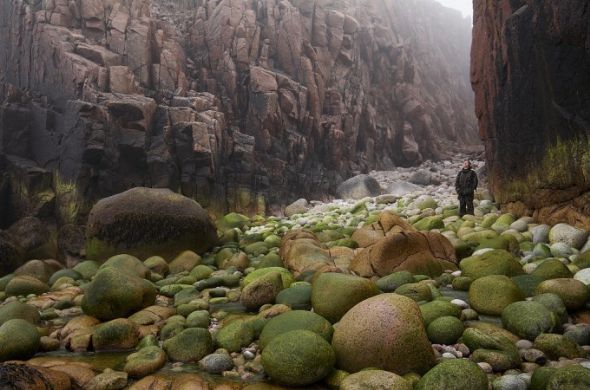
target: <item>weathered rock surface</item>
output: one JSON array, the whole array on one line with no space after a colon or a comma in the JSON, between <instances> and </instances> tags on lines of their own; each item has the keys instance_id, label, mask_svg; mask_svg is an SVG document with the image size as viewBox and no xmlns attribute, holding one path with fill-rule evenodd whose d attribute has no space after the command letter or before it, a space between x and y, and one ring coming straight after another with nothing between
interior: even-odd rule
<instances>
[{"instance_id":1,"label":"weathered rock surface","mask_svg":"<svg viewBox=\"0 0 590 390\"><path fill-rule=\"evenodd\" d=\"M406 0L386 3L363 0L327 1L216 1L124 0L75 2L66 0L43 2L7 0L0 5L0 70L0 222L1 229L24 216L46 217L55 214L61 223L83 222L94 201L136 186L169 187L199 201L205 207L251 212L295 200L302 195L317 198L330 192L344 179L374 168L417 164L425 159L442 157L454 147L477 143L466 62L457 61L468 53L470 21L430 0Z\"/></svg>"},{"instance_id":2,"label":"weathered rock surface","mask_svg":"<svg viewBox=\"0 0 590 390\"><path fill-rule=\"evenodd\" d=\"M494 2L478 0L474 2L474 23L471 79L476 95L476 111L485 145L490 187L497 201L516 213L534 212L539 220L552 225L561 222L590 228L590 173L587 162L590 155L588 132L590 119L590 10L586 0L546 1L539 2L506 0Z\"/></svg>"}]
</instances>

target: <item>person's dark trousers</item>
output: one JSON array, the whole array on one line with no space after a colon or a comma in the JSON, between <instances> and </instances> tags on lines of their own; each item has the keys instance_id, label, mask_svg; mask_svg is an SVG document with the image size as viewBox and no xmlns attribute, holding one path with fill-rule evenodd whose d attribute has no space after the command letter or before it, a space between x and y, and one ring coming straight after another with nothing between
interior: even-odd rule
<instances>
[{"instance_id":1,"label":"person's dark trousers","mask_svg":"<svg viewBox=\"0 0 590 390\"><path fill-rule=\"evenodd\" d=\"M470 194L466 195L459 195L459 199L460 207L459 214L462 218L465 214L469 214L473 215L474 213L474 207L473 202L474 198L474 194Z\"/></svg>"}]
</instances>

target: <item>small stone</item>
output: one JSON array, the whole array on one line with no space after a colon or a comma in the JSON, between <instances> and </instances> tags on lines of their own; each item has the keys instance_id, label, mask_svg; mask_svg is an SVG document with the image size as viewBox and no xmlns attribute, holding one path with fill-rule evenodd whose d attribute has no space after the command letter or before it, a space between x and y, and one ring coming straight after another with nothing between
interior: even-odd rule
<instances>
[{"instance_id":1,"label":"small stone","mask_svg":"<svg viewBox=\"0 0 590 390\"><path fill-rule=\"evenodd\" d=\"M493 368L492 367L489 363L485 362L480 362L476 364L486 373L488 373L488 374L493 372Z\"/></svg>"},{"instance_id":2,"label":"small stone","mask_svg":"<svg viewBox=\"0 0 590 390\"><path fill-rule=\"evenodd\" d=\"M442 354L443 359L444 358L455 359L457 358L454 354L449 352L446 352Z\"/></svg>"},{"instance_id":3,"label":"small stone","mask_svg":"<svg viewBox=\"0 0 590 390\"><path fill-rule=\"evenodd\" d=\"M251 360L255 358L257 356L252 351L248 350L244 350L243 355L246 359Z\"/></svg>"},{"instance_id":4,"label":"small stone","mask_svg":"<svg viewBox=\"0 0 590 390\"><path fill-rule=\"evenodd\" d=\"M525 339L521 339L516 342L516 345L518 349L529 349L533 347L533 342L530 341Z\"/></svg>"},{"instance_id":5,"label":"small stone","mask_svg":"<svg viewBox=\"0 0 590 390\"><path fill-rule=\"evenodd\" d=\"M466 309L469 308L469 304L466 302L460 299L454 299L450 301L452 302L451 303L456 305L462 308L462 309Z\"/></svg>"}]
</instances>

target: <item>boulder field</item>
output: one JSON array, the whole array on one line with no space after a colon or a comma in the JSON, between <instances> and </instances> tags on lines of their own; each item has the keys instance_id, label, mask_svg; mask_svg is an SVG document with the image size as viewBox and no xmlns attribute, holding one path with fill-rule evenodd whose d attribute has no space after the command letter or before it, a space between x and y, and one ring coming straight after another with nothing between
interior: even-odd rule
<instances>
[{"instance_id":1,"label":"boulder field","mask_svg":"<svg viewBox=\"0 0 590 390\"><path fill-rule=\"evenodd\" d=\"M329 203L299 201L290 216L246 216L234 212L212 220L197 203L158 189L148 208L142 202L151 190L139 189L98 203L90 223L101 227L87 232L87 243L96 243L96 233L114 248L125 247L130 253L100 254L90 251L84 260L68 267L52 259L30 260L0 279L0 383L30 380L32 387L49 382L54 388L131 389L180 389L186 386L209 390L306 388L355 390L360 389L584 389L590 387L590 242L587 231L562 223L551 226L537 223L531 218L502 213L484 191L477 191L475 215L458 216L456 201L449 188L453 173L442 165L428 184L419 184L405 195L393 195L383 188L403 181L404 176L373 172L380 185L379 195L357 199L339 199ZM130 208L112 206L120 198L139 196L123 203ZM185 214L175 213L174 204L181 204ZM157 251L158 243L175 251ZM166 227L159 235L152 235L159 226Z\"/></svg>"}]
</instances>

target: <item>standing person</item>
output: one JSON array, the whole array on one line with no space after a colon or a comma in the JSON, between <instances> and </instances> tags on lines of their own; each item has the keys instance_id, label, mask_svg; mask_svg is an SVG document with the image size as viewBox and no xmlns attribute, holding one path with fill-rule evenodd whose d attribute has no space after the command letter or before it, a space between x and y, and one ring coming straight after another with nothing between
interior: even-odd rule
<instances>
[{"instance_id":1,"label":"standing person","mask_svg":"<svg viewBox=\"0 0 590 390\"><path fill-rule=\"evenodd\" d=\"M474 192L478 185L478 180L477 175L474 170L471 169L471 162L468 160L464 160L462 170L458 173L455 184L455 188L458 195L460 206L460 215L462 218L465 214L469 214L473 215L474 209L473 203L474 197Z\"/></svg>"}]
</instances>

